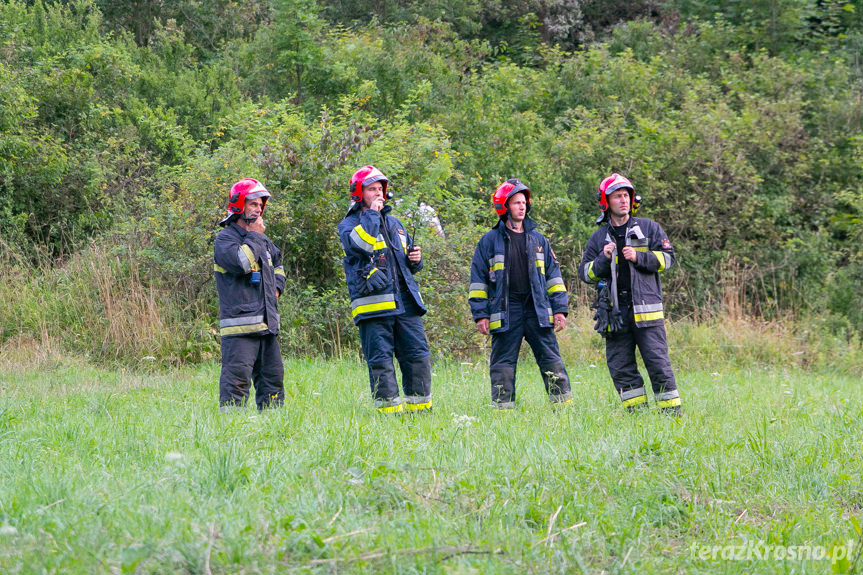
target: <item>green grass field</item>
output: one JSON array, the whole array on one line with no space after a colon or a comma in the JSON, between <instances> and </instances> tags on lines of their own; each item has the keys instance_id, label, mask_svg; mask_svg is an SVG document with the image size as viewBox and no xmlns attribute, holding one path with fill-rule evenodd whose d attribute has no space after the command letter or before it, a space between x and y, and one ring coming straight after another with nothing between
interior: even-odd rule
<instances>
[{"instance_id":1,"label":"green grass field","mask_svg":"<svg viewBox=\"0 0 863 575\"><path fill-rule=\"evenodd\" d=\"M621 412L604 364L569 364L575 401L561 410L547 405L535 364L523 359L519 376L519 407L512 413L498 413L489 407L486 364L437 363L433 371L434 414L401 418L378 416L371 408L364 365L357 361L289 361L286 365L287 398L284 409L260 413L250 410L220 416L216 405L218 364L154 375L101 370L73 362L44 363L36 372L6 371L0 378L0 573L638 573L841 573L850 571L861 547L863 387L857 378L769 367L678 373L686 416L678 420L650 412L634 416Z\"/></svg>"}]
</instances>

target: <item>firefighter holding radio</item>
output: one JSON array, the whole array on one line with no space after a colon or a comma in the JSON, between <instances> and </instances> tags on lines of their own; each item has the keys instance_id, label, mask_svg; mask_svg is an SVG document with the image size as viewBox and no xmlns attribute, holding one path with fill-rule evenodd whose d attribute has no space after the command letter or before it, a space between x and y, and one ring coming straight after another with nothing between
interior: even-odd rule
<instances>
[{"instance_id":1,"label":"firefighter holding radio","mask_svg":"<svg viewBox=\"0 0 863 575\"><path fill-rule=\"evenodd\" d=\"M599 205L602 212L596 223L601 226L590 236L579 269L580 280L599 286L595 329L606 339L606 359L610 374L623 406L633 411L648 405L644 381L637 367L635 352L637 347L648 372L657 408L672 415L680 415L681 403L674 373L669 360L660 275L676 263L673 246L659 224L649 219L634 216L642 197L636 195L632 183L625 177L615 173L602 180L598 190Z\"/></svg>"},{"instance_id":2,"label":"firefighter holding radio","mask_svg":"<svg viewBox=\"0 0 863 575\"><path fill-rule=\"evenodd\" d=\"M345 255L343 263L351 304L351 316L359 329L363 353L368 366L370 387L375 406L380 413L391 414L429 412L432 406L430 353L422 319L426 309L413 275L423 268L421 251L400 220L391 215L392 207L387 201L392 198L388 178L374 166L368 165L357 170L350 179L350 209L338 227L338 233ZM401 368L404 397L400 396L393 361L394 354Z\"/></svg>"},{"instance_id":3,"label":"firefighter holding radio","mask_svg":"<svg viewBox=\"0 0 863 575\"><path fill-rule=\"evenodd\" d=\"M284 289L286 277L281 260L281 252L265 234L266 227L262 217L267 201L271 195L259 181L246 177L234 184L230 191L227 215L219 224L224 228L216 237L214 248L214 272L219 298L221 349L222 362L219 386L220 411L225 412L245 406L249 396L251 380L255 387L255 399L258 409L281 406L284 399L284 370L278 339L280 317L276 301Z\"/></svg>"}]
</instances>

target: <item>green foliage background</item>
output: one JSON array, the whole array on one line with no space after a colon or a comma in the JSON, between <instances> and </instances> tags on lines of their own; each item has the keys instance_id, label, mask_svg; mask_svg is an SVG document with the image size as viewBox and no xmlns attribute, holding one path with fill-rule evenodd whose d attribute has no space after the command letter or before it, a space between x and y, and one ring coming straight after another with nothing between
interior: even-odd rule
<instances>
[{"instance_id":1,"label":"green foliage background","mask_svg":"<svg viewBox=\"0 0 863 575\"><path fill-rule=\"evenodd\" d=\"M336 355L355 348L335 229L347 205L347 179L356 167L372 162L388 174L402 203L396 210L412 225L411 208L424 201L438 209L447 237L419 229L429 267L423 275L430 339L440 354L470 355L482 345L466 315L467 267L476 240L494 221L488 197L501 180L517 175L532 187L536 217L555 247L576 306L589 300L574 273L596 213L595 190L601 178L614 170L628 175L645 199L641 213L662 223L678 250L680 266L664 278L673 316L706 320L722 313L803 323L853 342L863 333L863 224L863 2L824 0L723 1L671 0L461 0L457 2L303 0L213 1L173 0L33 2L0 1L0 223L0 345L14 345L23 338L59 339L61 345L99 358L125 360L151 356L170 362L199 361L217 353L215 291L208 262L230 183L243 176L259 177L275 195L267 210L268 233L284 250L288 277L282 341L290 353Z\"/></svg>"}]
</instances>

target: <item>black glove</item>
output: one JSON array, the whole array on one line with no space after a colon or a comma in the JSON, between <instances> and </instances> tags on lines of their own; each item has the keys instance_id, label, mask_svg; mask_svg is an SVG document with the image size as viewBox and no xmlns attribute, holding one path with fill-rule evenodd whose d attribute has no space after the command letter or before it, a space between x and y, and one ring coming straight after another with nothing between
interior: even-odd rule
<instances>
[{"instance_id":1,"label":"black glove","mask_svg":"<svg viewBox=\"0 0 863 575\"><path fill-rule=\"evenodd\" d=\"M369 292L377 291L387 286L388 282L386 276L386 272L381 270L374 266L365 277L367 287Z\"/></svg>"},{"instance_id":2,"label":"black glove","mask_svg":"<svg viewBox=\"0 0 863 575\"><path fill-rule=\"evenodd\" d=\"M596 322L594 328L601 336L605 338L611 333L621 330L623 326L623 319L620 313L619 309L613 309L610 295L610 287L608 283L603 282L598 289L596 300L590 307L596 310L593 318Z\"/></svg>"},{"instance_id":3,"label":"black glove","mask_svg":"<svg viewBox=\"0 0 863 575\"><path fill-rule=\"evenodd\" d=\"M614 333L623 330L624 322L620 307L612 309L608 327L608 333Z\"/></svg>"}]
</instances>

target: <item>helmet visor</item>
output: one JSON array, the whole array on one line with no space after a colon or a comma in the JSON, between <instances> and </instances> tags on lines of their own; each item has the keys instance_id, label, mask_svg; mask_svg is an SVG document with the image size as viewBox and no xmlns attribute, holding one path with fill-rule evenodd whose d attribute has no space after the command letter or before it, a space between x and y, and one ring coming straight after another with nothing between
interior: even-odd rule
<instances>
[{"instance_id":1,"label":"helmet visor","mask_svg":"<svg viewBox=\"0 0 863 575\"><path fill-rule=\"evenodd\" d=\"M381 181L387 184L388 180L383 174L377 174L369 177L362 181L362 187L368 186L376 182Z\"/></svg>"},{"instance_id":2,"label":"helmet visor","mask_svg":"<svg viewBox=\"0 0 863 575\"><path fill-rule=\"evenodd\" d=\"M268 198L272 195L268 191L264 189L264 190L255 191L246 195L245 198L247 199L264 198Z\"/></svg>"}]
</instances>

